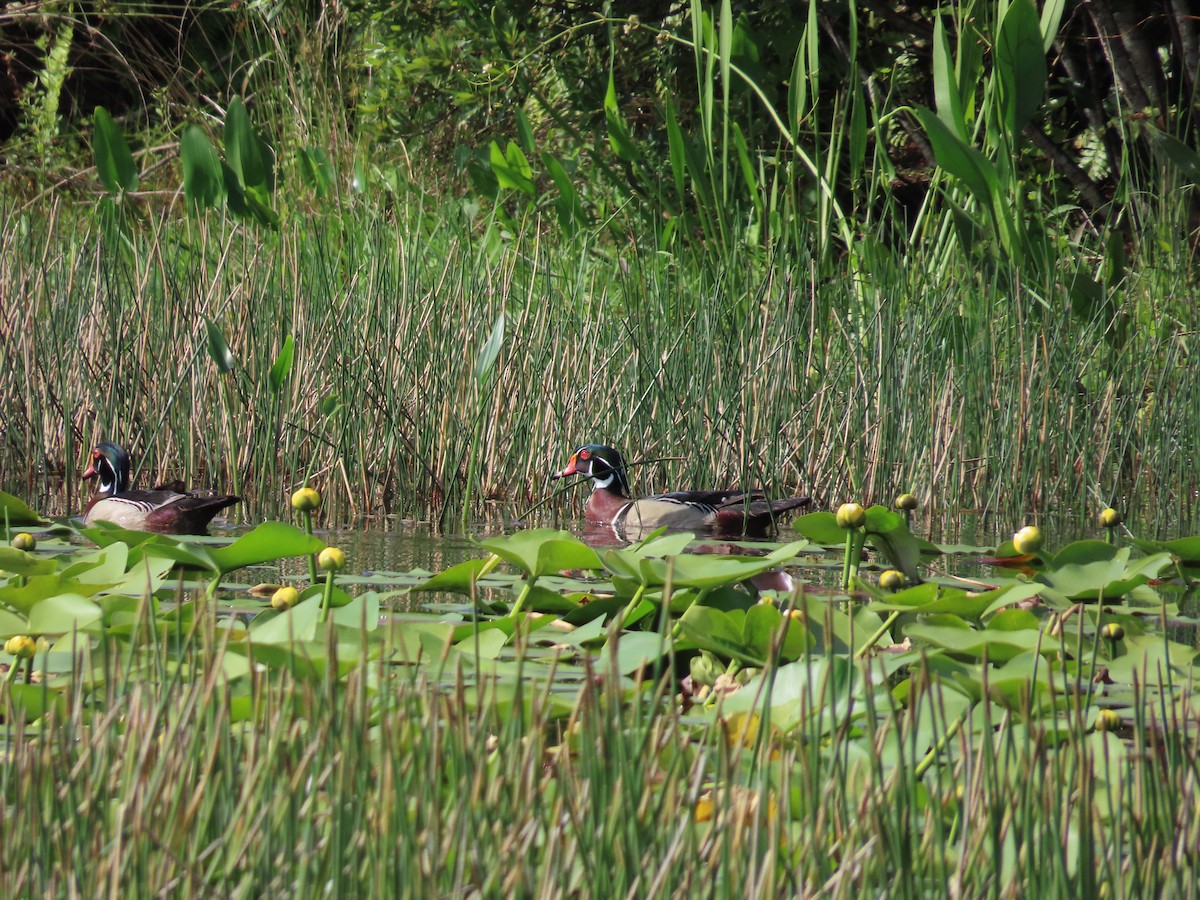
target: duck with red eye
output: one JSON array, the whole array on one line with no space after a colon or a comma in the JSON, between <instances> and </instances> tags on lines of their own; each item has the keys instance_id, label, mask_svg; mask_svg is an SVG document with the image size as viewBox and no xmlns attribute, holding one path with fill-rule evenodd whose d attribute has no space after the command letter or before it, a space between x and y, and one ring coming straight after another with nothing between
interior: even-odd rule
<instances>
[{"instance_id":1,"label":"duck with red eye","mask_svg":"<svg viewBox=\"0 0 1200 900\"><path fill-rule=\"evenodd\" d=\"M809 497L796 497L771 501L760 491L746 492L737 489L700 491L677 491L635 499L631 495L625 461L619 451L607 445L589 444L577 448L565 469L552 475L555 479L579 474L593 481L593 489L585 508L585 517L588 522L612 527L619 532L645 533L663 527L673 530L703 530L726 536L765 536L773 527L780 515L811 503Z\"/></svg>"},{"instance_id":2,"label":"duck with red eye","mask_svg":"<svg viewBox=\"0 0 1200 900\"><path fill-rule=\"evenodd\" d=\"M102 442L92 450L89 467L81 474L84 479L96 479L96 491L83 510L84 525L91 525L98 521L105 521L128 529L177 534L205 534L210 521L221 510L238 502L241 498L230 495L220 495L210 491L190 491L177 489L177 485L163 486L150 490L135 490L130 488L131 463L128 453L120 446L111 442Z\"/></svg>"}]
</instances>

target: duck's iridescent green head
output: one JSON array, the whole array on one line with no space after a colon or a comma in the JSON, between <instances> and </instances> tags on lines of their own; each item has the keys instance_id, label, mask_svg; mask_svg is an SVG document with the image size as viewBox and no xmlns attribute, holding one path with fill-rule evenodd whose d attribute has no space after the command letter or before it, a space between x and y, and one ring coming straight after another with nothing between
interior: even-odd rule
<instances>
[{"instance_id":1,"label":"duck's iridescent green head","mask_svg":"<svg viewBox=\"0 0 1200 900\"><path fill-rule=\"evenodd\" d=\"M129 454L120 446L111 442L102 442L93 449L89 466L82 474L83 479L97 478L97 493L103 496L111 496L125 491L129 488L131 464Z\"/></svg>"},{"instance_id":2,"label":"duck's iridescent green head","mask_svg":"<svg viewBox=\"0 0 1200 900\"><path fill-rule=\"evenodd\" d=\"M553 474L554 479L574 475L580 475L592 478L594 489L610 489L623 496L630 496L626 464L620 452L610 446L597 444L588 444L580 447L575 451L566 467L561 471Z\"/></svg>"}]
</instances>

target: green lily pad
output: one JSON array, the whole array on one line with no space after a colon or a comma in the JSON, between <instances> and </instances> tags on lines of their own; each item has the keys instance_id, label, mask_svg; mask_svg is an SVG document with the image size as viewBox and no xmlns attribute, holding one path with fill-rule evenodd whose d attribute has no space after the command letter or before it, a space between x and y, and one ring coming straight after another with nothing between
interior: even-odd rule
<instances>
[{"instance_id":1,"label":"green lily pad","mask_svg":"<svg viewBox=\"0 0 1200 900\"><path fill-rule=\"evenodd\" d=\"M249 635L252 642L256 644L275 644L314 640L321 611L321 594L310 588L313 593L290 609L283 612L267 609L250 624Z\"/></svg>"},{"instance_id":2,"label":"green lily pad","mask_svg":"<svg viewBox=\"0 0 1200 900\"><path fill-rule=\"evenodd\" d=\"M56 570L56 565L54 560L8 546L2 546L0 550L0 570L9 572L24 576L48 574Z\"/></svg>"},{"instance_id":3,"label":"green lily pad","mask_svg":"<svg viewBox=\"0 0 1200 900\"><path fill-rule=\"evenodd\" d=\"M601 648L596 665L596 671L603 673L614 670L623 675L629 675L659 660L669 650L669 642L663 635L653 632L624 632L615 635Z\"/></svg>"},{"instance_id":4,"label":"green lily pad","mask_svg":"<svg viewBox=\"0 0 1200 900\"><path fill-rule=\"evenodd\" d=\"M911 532L904 515L876 504L866 510L865 527L868 542L879 553L887 558L892 566L902 572L909 581L916 583L922 580L919 565L921 546L917 539Z\"/></svg>"},{"instance_id":5,"label":"green lily pad","mask_svg":"<svg viewBox=\"0 0 1200 900\"><path fill-rule=\"evenodd\" d=\"M280 522L269 521L261 524L226 547L211 549L209 553L222 574L247 566L267 563L281 558L305 556L320 552L325 546L324 542L294 526Z\"/></svg>"},{"instance_id":6,"label":"green lily pad","mask_svg":"<svg viewBox=\"0 0 1200 900\"><path fill-rule=\"evenodd\" d=\"M34 525L41 524L45 521L31 508L18 498L4 491L0 491L0 524L6 520L11 525Z\"/></svg>"},{"instance_id":7,"label":"green lily pad","mask_svg":"<svg viewBox=\"0 0 1200 900\"><path fill-rule=\"evenodd\" d=\"M1104 599L1116 599L1156 577L1161 570L1171 565L1171 555L1163 552L1131 561L1129 547L1118 548L1100 541L1081 541L1070 545L1048 563L1046 568L1036 576L1035 580L1048 586L1055 593L1072 601Z\"/></svg>"},{"instance_id":8,"label":"green lily pad","mask_svg":"<svg viewBox=\"0 0 1200 900\"><path fill-rule=\"evenodd\" d=\"M65 634L82 629L86 626L101 619L103 613L101 607L91 600L78 594L64 593L40 601L31 610L29 616L29 632L36 634Z\"/></svg>"},{"instance_id":9,"label":"green lily pad","mask_svg":"<svg viewBox=\"0 0 1200 900\"><path fill-rule=\"evenodd\" d=\"M488 564L487 559L473 559L453 566L412 587L411 590L415 592L434 591L471 595L481 573Z\"/></svg>"},{"instance_id":10,"label":"green lily pad","mask_svg":"<svg viewBox=\"0 0 1200 900\"><path fill-rule=\"evenodd\" d=\"M1035 650L1043 654L1056 653L1062 648L1059 641L1035 628L1015 631L995 630L978 631L974 630L914 623L907 626L905 631L911 639L929 644L959 655L977 658L987 657L990 661L1003 663L1026 651Z\"/></svg>"},{"instance_id":11,"label":"green lily pad","mask_svg":"<svg viewBox=\"0 0 1200 900\"><path fill-rule=\"evenodd\" d=\"M479 546L521 570L529 577L538 577L573 569L601 569L602 565L596 551L568 532L554 529L530 529L507 536L478 541Z\"/></svg>"}]
</instances>

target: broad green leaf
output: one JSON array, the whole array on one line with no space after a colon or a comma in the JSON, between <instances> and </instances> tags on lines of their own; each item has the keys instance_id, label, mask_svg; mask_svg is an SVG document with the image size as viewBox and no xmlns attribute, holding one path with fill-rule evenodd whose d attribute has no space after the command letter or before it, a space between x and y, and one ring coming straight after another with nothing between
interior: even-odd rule
<instances>
[{"instance_id":1,"label":"broad green leaf","mask_svg":"<svg viewBox=\"0 0 1200 900\"><path fill-rule=\"evenodd\" d=\"M700 605L692 605L681 617L678 624L679 632L685 639L699 648L709 650L727 659L734 659L747 664L760 667L766 664L765 656L748 645L743 636L744 625L746 613L736 610L727 612Z\"/></svg>"},{"instance_id":2,"label":"broad green leaf","mask_svg":"<svg viewBox=\"0 0 1200 900\"><path fill-rule=\"evenodd\" d=\"M667 101L667 123L669 159L676 189L676 196L681 204L687 201L685 189L686 159L685 140L677 119L674 102Z\"/></svg>"},{"instance_id":3,"label":"broad green leaf","mask_svg":"<svg viewBox=\"0 0 1200 900\"><path fill-rule=\"evenodd\" d=\"M492 140L489 150L489 159L492 170L501 188L516 190L531 196L536 195L536 186L532 180L530 167L519 147L514 143L510 142L507 153L503 152L496 142Z\"/></svg>"},{"instance_id":4,"label":"broad green leaf","mask_svg":"<svg viewBox=\"0 0 1200 900\"><path fill-rule=\"evenodd\" d=\"M494 368L504 341L505 323L505 315L502 310L496 318L489 334L481 346L477 356L474 371L475 378L481 384L486 382Z\"/></svg>"},{"instance_id":5,"label":"broad green leaf","mask_svg":"<svg viewBox=\"0 0 1200 900\"><path fill-rule=\"evenodd\" d=\"M48 689L45 685L20 683L9 683L6 691L8 700L12 705L13 710L27 723L32 723L53 709L64 717L66 714L66 698L58 691Z\"/></svg>"},{"instance_id":6,"label":"broad green leaf","mask_svg":"<svg viewBox=\"0 0 1200 900\"><path fill-rule=\"evenodd\" d=\"M1015 145L1017 136L1026 127L1041 104L1045 92L1047 70L1038 13L1032 0L1013 0L1000 26L996 44L995 61L1001 113L1011 143Z\"/></svg>"},{"instance_id":7,"label":"broad green leaf","mask_svg":"<svg viewBox=\"0 0 1200 900\"><path fill-rule=\"evenodd\" d=\"M993 662L1006 662L1021 653L1034 650L1043 654L1056 653L1062 648L1058 640L1034 628L1018 631L989 630L983 631L913 623L905 627L905 633L915 641L926 643L957 654L978 658L985 656Z\"/></svg>"},{"instance_id":8,"label":"broad green leaf","mask_svg":"<svg viewBox=\"0 0 1200 900\"><path fill-rule=\"evenodd\" d=\"M1034 579L1071 600L1117 599L1136 587L1145 584L1172 563L1170 554L1164 552L1130 561L1129 547L1117 548L1100 541L1077 541L1060 551Z\"/></svg>"},{"instance_id":9,"label":"broad green leaf","mask_svg":"<svg viewBox=\"0 0 1200 900\"><path fill-rule=\"evenodd\" d=\"M802 121L808 115L808 80L806 60L807 58L805 41L802 39L797 46L788 87L788 128L793 139L798 138Z\"/></svg>"},{"instance_id":10,"label":"broad green leaf","mask_svg":"<svg viewBox=\"0 0 1200 900\"><path fill-rule=\"evenodd\" d=\"M616 97L615 83L611 66L610 75L604 101L604 108L610 146L615 155L620 159L626 162L636 162L639 155L620 112Z\"/></svg>"},{"instance_id":11,"label":"broad green leaf","mask_svg":"<svg viewBox=\"0 0 1200 900\"><path fill-rule=\"evenodd\" d=\"M281 350L271 367L269 374L269 384L273 393L279 392L291 370L294 359L294 340L292 334L288 334Z\"/></svg>"},{"instance_id":12,"label":"broad green leaf","mask_svg":"<svg viewBox=\"0 0 1200 900\"><path fill-rule=\"evenodd\" d=\"M0 638L5 639L14 635L28 633L29 629L26 619L16 613L0 608Z\"/></svg>"},{"instance_id":13,"label":"broad green leaf","mask_svg":"<svg viewBox=\"0 0 1200 900\"><path fill-rule=\"evenodd\" d=\"M94 133L93 150L98 176L106 190L111 194L136 191L138 186L138 172L128 145L112 117L102 106L96 106L94 113Z\"/></svg>"},{"instance_id":14,"label":"broad green leaf","mask_svg":"<svg viewBox=\"0 0 1200 900\"><path fill-rule=\"evenodd\" d=\"M938 117L959 140L966 143L968 139L968 132L962 102L955 75L954 62L945 32L942 15L936 15L935 20L932 50L933 56L933 75L935 102Z\"/></svg>"},{"instance_id":15,"label":"broad green leaf","mask_svg":"<svg viewBox=\"0 0 1200 900\"><path fill-rule=\"evenodd\" d=\"M333 167L328 154L325 149L318 147L307 147L300 150L298 156L301 175L306 184L320 197L326 196L330 191L334 183L335 175Z\"/></svg>"},{"instance_id":16,"label":"broad green leaf","mask_svg":"<svg viewBox=\"0 0 1200 900\"><path fill-rule=\"evenodd\" d=\"M478 541L479 546L518 568L528 577L534 578L559 572L569 569L601 569L602 565L595 551L568 532L551 529L530 529L507 536Z\"/></svg>"},{"instance_id":17,"label":"broad green leaf","mask_svg":"<svg viewBox=\"0 0 1200 900\"><path fill-rule=\"evenodd\" d=\"M412 587L413 592L427 591L448 592L466 594L471 593L480 573L488 562L485 558L466 561L453 566Z\"/></svg>"},{"instance_id":18,"label":"broad green leaf","mask_svg":"<svg viewBox=\"0 0 1200 900\"><path fill-rule=\"evenodd\" d=\"M249 625L249 639L256 644L287 643L295 641L310 641L314 639L321 612L321 592L313 589L312 594L287 611L281 612L266 610Z\"/></svg>"},{"instance_id":19,"label":"broad green leaf","mask_svg":"<svg viewBox=\"0 0 1200 900\"><path fill-rule=\"evenodd\" d=\"M4 491L0 491L0 526L6 522L10 525L32 525L39 524L43 521L35 511L18 498Z\"/></svg>"},{"instance_id":20,"label":"broad green leaf","mask_svg":"<svg viewBox=\"0 0 1200 900\"><path fill-rule=\"evenodd\" d=\"M307 534L299 528L282 522L269 521L263 523L228 546L213 549L208 552L223 574L246 566L261 564L282 558L304 556L319 552L326 546L319 538Z\"/></svg>"},{"instance_id":21,"label":"broad green leaf","mask_svg":"<svg viewBox=\"0 0 1200 900\"><path fill-rule=\"evenodd\" d=\"M268 181L267 165L262 154L262 145L251 124L248 113L240 97L234 97L227 111L224 127L224 141L226 161L230 169L236 176L241 187L266 186Z\"/></svg>"},{"instance_id":22,"label":"broad green leaf","mask_svg":"<svg viewBox=\"0 0 1200 900\"><path fill-rule=\"evenodd\" d=\"M956 137L936 114L926 108L918 106L913 110L929 138L938 166L963 184L981 207L991 209L993 193L998 191L998 177L993 164L977 150Z\"/></svg>"},{"instance_id":23,"label":"broad green leaf","mask_svg":"<svg viewBox=\"0 0 1200 900\"><path fill-rule=\"evenodd\" d=\"M247 199L245 190L237 175L226 162L222 161L221 166L222 178L227 208L237 217L241 219L249 219L253 217L253 213Z\"/></svg>"},{"instance_id":24,"label":"broad green leaf","mask_svg":"<svg viewBox=\"0 0 1200 900\"><path fill-rule=\"evenodd\" d=\"M102 615L101 607L94 602L79 594L73 593L63 593L40 601L29 611L29 632L36 634L65 634L78 630L100 619Z\"/></svg>"},{"instance_id":25,"label":"broad green leaf","mask_svg":"<svg viewBox=\"0 0 1200 900\"><path fill-rule=\"evenodd\" d=\"M324 417L328 417L342 409L343 405L338 395L334 394L330 394L325 397L319 405L318 410L319 414Z\"/></svg>"},{"instance_id":26,"label":"broad green leaf","mask_svg":"<svg viewBox=\"0 0 1200 900\"><path fill-rule=\"evenodd\" d=\"M221 374L226 374L233 370L235 362L233 354L218 326L211 320L205 317L207 336L207 349L210 357Z\"/></svg>"},{"instance_id":27,"label":"broad green leaf","mask_svg":"<svg viewBox=\"0 0 1200 900\"><path fill-rule=\"evenodd\" d=\"M1160 155L1173 166L1192 184L1200 184L1200 156L1194 149L1177 138L1146 123L1144 127L1151 140L1151 144Z\"/></svg>"},{"instance_id":28,"label":"broad green leaf","mask_svg":"<svg viewBox=\"0 0 1200 900\"><path fill-rule=\"evenodd\" d=\"M180 143L180 154L183 172L185 197L194 208L202 210L216 207L224 196L225 188L220 159L215 148L201 129L194 125L189 125L184 130Z\"/></svg>"},{"instance_id":29,"label":"broad green leaf","mask_svg":"<svg viewBox=\"0 0 1200 900\"><path fill-rule=\"evenodd\" d=\"M866 510L865 528L868 540L875 549L886 556L893 567L901 571L910 582L918 582L922 580L919 568L920 544L912 534L903 515L876 504Z\"/></svg>"},{"instance_id":30,"label":"broad green leaf","mask_svg":"<svg viewBox=\"0 0 1200 900\"><path fill-rule=\"evenodd\" d=\"M1108 675L1114 682L1144 686L1158 686L1173 683L1177 686L1191 685L1193 690L1200 672L1196 670L1197 652L1195 648L1165 639L1163 635L1148 634L1139 636L1127 636L1125 640L1125 654L1107 662Z\"/></svg>"},{"instance_id":31,"label":"broad green leaf","mask_svg":"<svg viewBox=\"0 0 1200 900\"><path fill-rule=\"evenodd\" d=\"M821 511L803 515L795 518L792 523L792 527L803 536L814 543L829 547L844 545L846 538L846 530L837 525L836 515L831 512Z\"/></svg>"},{"instance_id":32,"label":"broad green leaf","mask_svg":"<svg viewBox=\"0 0 1200 900\"><path fill-rule=\"evenodd\" d=\"M36 575L46 575L55 571L57 567L54 560L8 546L0 546L0 571L10 572L25 576Z\"/></svg>"},{"instance_id":33,"label":"broad green leaf","mask_svg":"<svg viewBox=\"0 0 1200 900\"><path fill-rule=\"evenodd\" d=\"M519 144L526 154L533 155L536 151L536 143L533 130L527 116L522 108L518 106L515 110L516 127Z\"/></svg>"},{"instance_id":34,"label":"broad green leaf","mask_svg":"<svg viewBox=\"0 0 1200 900\"><path fill-rule=\"evenodd\" d=\"M245 202L253 218L260 224L273 229L277 228L281 220L279 215L270 205L269 193L264 186L248 186L245 190Z\"/></svg>"},{"instance_id":35,"label":"broad green leaf","mask_svg":"<svg viewBox=\"0 0 1200 900\"><path fill-rule=\"evenodd\" d=\"M1067 0L1044 0L1039 25L1039 29L1041 33L1044 53L1049 53L1059 30L1060 24L1067 5Z\"/></svg>"},{"instance_id":36,"label":"broad green leaf","mask_svg":"<svg viewBox=\"0 0 1200 900\"><path fill-rule=\"evenodd\" d=\"M457 652L477 657L482 660L495 660L499 658L502 651L508 640L507 634L497 629L481 631L477 638L473 636L460 641L452 647Z\"/></svg>"}]
</instances>

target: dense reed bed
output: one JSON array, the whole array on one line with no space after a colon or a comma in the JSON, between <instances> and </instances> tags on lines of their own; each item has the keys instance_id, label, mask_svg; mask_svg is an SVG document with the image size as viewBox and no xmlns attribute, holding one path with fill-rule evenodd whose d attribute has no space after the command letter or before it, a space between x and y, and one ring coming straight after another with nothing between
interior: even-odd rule
<instances>
[{"instance_id":1,"label":"dense reed bed","mask_svg":"<svg viewBox=\"0 0 1200 900\"><path fill-rule=\"evenodd\" d=\"M1195 521L1200 404L1194 355L1195 308L1182 301L1189 261L1183 244L1129 276L1117 319L1128 331L1117 341L1109 321L1082 321L1067 301L1005 286L997 272L867 247L843 277L816 279L802 258L691 266L634 238L617 251L549 236L534 222L509 241L481 241L467 218L413 190L376 200L347 201L337 215L292 215L276 234L253 234L215 219L165 217L121 228L120 212L83 218L61 197L36 208L0 205L0 295L6 299L0 336L8 374L0 383L4 453L0 455L0 485L48 511L79 508L77 473L92 441L108 437L130 446L143 481L182 476L246 495L241 514L250 520L276 513L289 488L309 478L327 496L331 517L345 522L383 514L441 519L459 514L516 516L549 494L546 476L579 443L597 439L625 447L631 458L675 457L635 473L641 489L739 482L810 491L832 503L849 497L887 502L900 489L916 490L929 510L987 509L1009 522L1050 510L1084 514L1115 502L1135 517L1172 527ZM482 381L473 373L480 349L502 311L506 329L494 379ZM233 371L222 375L207 353L206 318L219 327L237 360ZM288 335L295 335L295 364L277 393L268 374ZM478 468L467 479L475 438Z\"/></svg>"},{"instance_id":2,"label":"dense reed bed","mask_svg":"<svg viewBox=\"0 0 1200 900\"><path fill-rule=\"evenodd\" d=\"M879 661L812 683L784 732L741 716L724 721L677 710L655 686L604 675L578 680L492 678L435 664L413 667L369 663L340 680L258 676L229 682L221 627L203 613L172 645L107 646L79 656L63 702L32 726L7 704L0 786L0 885L7 896L166 892L192 896L326 892L338 895L519 894L525 896L860 896L862 892L1027 896L1186 894L1195 876L1199 758L1184 725L1149 705L1129 732L1136 753L1109 731L1088 734L1083 715L1066 732L976 716L959 730L962 695L927 686L894 711L835 699L850 681L884 674ZM39 687L31 684L21 696L26 711ZM937 762L949 745L957 763Z\"/></svg>"}]
</instances>

